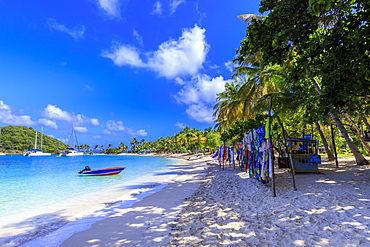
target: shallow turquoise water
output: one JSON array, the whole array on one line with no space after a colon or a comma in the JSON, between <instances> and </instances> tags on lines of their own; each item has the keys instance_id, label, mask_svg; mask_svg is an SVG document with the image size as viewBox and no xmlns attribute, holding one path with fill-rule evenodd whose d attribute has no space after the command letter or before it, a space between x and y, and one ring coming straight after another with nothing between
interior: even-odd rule
<instances>
[{"instance_id":1,"label":"shallow turquoise water","mask_svg":"<svg viewBox=\"0 0 370 247\"><path fill-rule=\"evenodd\" d=\"M146 156L88 155L77 157L27 157L15 155L0 156L0 230L3 234L0 238L0 245L2 240L7 240L11 238L4 232L21 232L15 236L19 238L24 233L37 232L39 228L46 228L55 224L67 216L78 214L94 200L98 200L105 195L105 189L113 188L120 193L153 186L158 176L165 174L175 165L175 160L158 157ZM92 177L79 176L77 172L88 165L93 169L122 166L127 168L117 176ZM77 205L70 205L68 201L73 201ZM169 175L176 173L176 169L172 170ZM109 197L103 199L109 201Z\"/></svg>"},{"instance_id":2,"label":"shallow turquoise water","mask_svg":"<svg viewBox=\"0 0 370 247\"><path fill-rule=\"evenodd\" d=\"M14 155L0 158L0 215L15 213L43 204L44 205L89 192L100 190L103 188L123 183L160 170L166 169L170 165L174 163L171 160L159 157L125 156L107 155L87 155L80 157L27 157ZM103 177L88 177L78 176L77 172L88 165L93 169L122 166L127 168L120 175Z\"/></svg>"}]
</instances>

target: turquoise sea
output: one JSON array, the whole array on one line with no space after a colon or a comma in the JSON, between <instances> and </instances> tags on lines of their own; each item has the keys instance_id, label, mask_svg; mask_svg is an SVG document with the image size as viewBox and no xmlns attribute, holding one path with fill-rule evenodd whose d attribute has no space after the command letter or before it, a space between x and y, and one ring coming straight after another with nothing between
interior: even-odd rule
<instances>
[{"instance_id":1,"label":"turquoise sea","mask_svg":"<svg viewBox=\"0 0 370 247\"><path fill-rule=\"evenodd\" d=\"M81 222L79 230L87 228L94 222L101 219L114 212L115 207L129 207L146 195L160 190L165 184L166 180L177 174L181 163L177 160L159 157L149 156L115 155L86 155L78 157L26 157L17 155L0 156L0 246L18 246L30 240L37 238L78 220L89 219L81 229ZM122 166L127 168L120 175L101 177L87 177L79 176L77 172L88 165L93 169ZM79 231L75 229L66 231L67 235Z\"/></svg>"}]
</instances>

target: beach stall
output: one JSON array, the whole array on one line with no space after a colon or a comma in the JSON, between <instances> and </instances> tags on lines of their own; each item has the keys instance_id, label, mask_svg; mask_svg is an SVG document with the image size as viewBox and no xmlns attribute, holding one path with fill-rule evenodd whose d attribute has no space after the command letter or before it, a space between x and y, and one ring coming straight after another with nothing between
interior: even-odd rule
<instances>
[{"instance_id":1,"label":"beach stall","mask_svg":"<svg viewBox=\"0 0 370 247\"><path fill-rule=\"evenodd\" d=\"M290 160L294 171L299 173L304 172L318 172L318 165L321 164L321 157L318 153L317 143L318 141L305 138L289 138L286 140L288 144L287 150L288 158L278 160L279 164L279 167L283 168L287 164L283 164Z\"/></svg>"}]
</instances>

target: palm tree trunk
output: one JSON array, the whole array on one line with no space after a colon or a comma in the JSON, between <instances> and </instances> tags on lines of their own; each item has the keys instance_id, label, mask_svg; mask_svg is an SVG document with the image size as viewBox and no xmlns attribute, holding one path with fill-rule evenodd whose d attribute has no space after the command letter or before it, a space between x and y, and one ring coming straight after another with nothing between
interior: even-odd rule
<instances>
[{"instance_id":1,"label":"palm tree trunk","mask_svg":"<svg viewBox=\"0 0 370 247\"><path fill-rule=\"evenodd\" d=\"M338 129L340 130L343 137L346 141L354 156L357 164L360 165L368 165L369 163L364 157L358 149L356 145L354 144L353 140L348 133L343 124L338 118L335 114L330 111L330 115L331 115Z\"/></svg>"},{"instance_id":2,"label":"palm tree trunk","mask_svg":"<svg viewBox=\"0 0 370 247\"><path fill-rule=\"evenodd\" d=\"M281 120L279 116L275 115L277 116L275 116L278 122L281 127L284 140L288 139L288 135Z\"/></svg>"},{"instance_id":3,"label":"palm tree trunk","mask_svg":"<svg viewBox=\"0 0 370 247\"><path fill-rule=\"evenodd\" d=\"M321 138L326 152L328 157L329 161L333 161L335 158L332 152L329 147L328 143L326 139L319 123L320 122L315 122L316 126L316 128L318 132L319 133Z\"/></svg>"},{"instance_id":4,"label":"palm tree trunk","mask_svg":"<svg viewBox=\"0 0 370 247\"><path fill-rule=\"evenodd\" d=\"M337 127L341 132L342 135L346 141L352 152L358 165L365 165L369 164L369 163L360 152L357 147L354 143L353 140L348 133L343 124L337 116L333 113L332 109L331 108L329 112ZM311 77L310 79L317 91L320 96L321 93L321 88L317 81L313 78Z\"/></svg>"},{"instance_id":5,"label":"palm tree trunk","mask_svg":"<svg viewBox=\"0 0 370 247\"><path fill-rule=\"evenodd\" d=\"M359 116L359 117L365 124L367 128L367 130L370 130L370 125L366 118L360 115Z\"/></svg>"},{"instance_id":6,"label":"palm tree trunk","mask_svg":"<svg viewBox=\"0 0 370 247\"><path fill-rule=\"evenodd\" d=\"M345 113L345 115L347 119L350 122L351 126L356 130L354 131L357 136L360 140L363 146L364 146L368 153L370 153L370 146L366 141L365 143L364 139L362 135L362 132L358 125L357 125L349 115L350 114Z\"/></svg>"}]
</instances>

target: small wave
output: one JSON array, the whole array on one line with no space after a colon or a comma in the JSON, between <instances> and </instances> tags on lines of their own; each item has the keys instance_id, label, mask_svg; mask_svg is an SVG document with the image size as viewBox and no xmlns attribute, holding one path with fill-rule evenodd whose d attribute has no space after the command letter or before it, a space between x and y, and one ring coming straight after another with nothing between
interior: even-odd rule
<instances>
[{"instance_id":1,"label":"small wave","mask_svg":"<svg viewBox=\"0 0 370 247\"><path fill-rule=\"evenodd\" d=\"M62 224L62 223L50 225L48 229L44 229L36 234L32 235L24 236L16 238L9 242L3 246L10 247L17 246L28 247L32 247L36 246L41 247L56 247L60 245L63 241L67 239L75 233L89 229L95 222L102 220L115 213L122 209L130 208L136 203L140 201L144 198L161 190L167 185L167 183L163 184L155 183L149 188L143 188L131 194L131 198L126 200L121 200L110 202L105 203L106 207L102 209L97 211L92 214L82 218L75 221Z\"/></svg>"}]
</instances>

